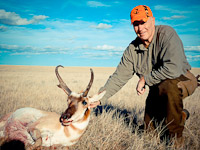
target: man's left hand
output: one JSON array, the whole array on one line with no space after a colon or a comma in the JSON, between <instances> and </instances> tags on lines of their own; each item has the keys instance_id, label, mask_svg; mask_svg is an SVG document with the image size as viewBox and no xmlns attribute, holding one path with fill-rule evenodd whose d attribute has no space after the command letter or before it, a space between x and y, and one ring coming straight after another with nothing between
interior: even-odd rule
<instances>
[{"instance_id":1,"label":"man's left hand","mask_svg":"<svg viewBox=\"0 0 200 150\"><path fill-rule=\"evenodd\" d=\"M142 76L138 82L136 90L138 95L143 95L145 91L145 80L143 76Z\"/></svg>"}]
</instances>

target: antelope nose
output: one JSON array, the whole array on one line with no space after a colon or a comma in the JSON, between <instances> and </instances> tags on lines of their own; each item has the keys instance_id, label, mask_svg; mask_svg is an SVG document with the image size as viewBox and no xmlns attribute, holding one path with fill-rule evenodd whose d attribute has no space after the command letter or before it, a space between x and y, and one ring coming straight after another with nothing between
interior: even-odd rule
<instances>
[{"instance_id":1,"label":"antelope nose","mask_svg":"<svg viewBox=\"0 0 200 150\"><path fill-rule=\"evenodd\" d=\"M71 115L67 113L68 114L62 114L60 118L60 122L62 122L66 119L68 119L72 116Z\"/></svg>"},{"instance_id":2,"label":"antelope nose","mask_svg":"<svg viewBox=\"0 0 200 150\"><path fill-rule=\"evenodd\" d=\"M62 124L63 120L63 119L61 115L59 122L60 121Z\"/></svg>"}]
</instances>

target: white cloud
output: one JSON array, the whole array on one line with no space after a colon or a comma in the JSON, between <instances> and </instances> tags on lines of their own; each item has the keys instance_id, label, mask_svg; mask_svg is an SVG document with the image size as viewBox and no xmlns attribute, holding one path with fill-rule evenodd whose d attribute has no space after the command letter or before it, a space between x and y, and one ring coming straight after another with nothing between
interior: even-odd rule
<instances>
[{"instance_id":1,"label":"white cloud","mask_svg":"<svg viewBox=\"0 0 200 150\"><path fill-rule=\"evenodd\" d=\"M161 5L157 5L153 7L155 8L153 9L158 10L164 10L168 11L170 9L166 7Z\"/></svg>"},{"instance_id":2,"label":"white cloud","mask_svg":"<svg viewBox=\"0 0 200 150\"><path fill-rule=\"evenodd\" d=\"M68 48L58 47L47 46L43 47L36 47L30 46L26 45L28 46L11 45L4 44L0 44L0 50L2 53L5 52L10 52L12 56L13 55L31 55L48 54L62 54L60 53L64 54L68 53L70 50Z\"/></svg>"},{"instance_id":3,"label":"white cloud","mask_svg":"<svg viewBox=\"0 0 200 150\"><path fill-rule=\"evenodd\" d=\"M187 11L183 10L185 11L179 10L178 9L178 8L173 9L166 6L161 5L158 5L154 6L155 11L156 10L160 10L169 11L170 13L174 13L183 14L192 13L192 11Z\"/></svg>"},{"instance_id":4,"label":"white cloud","mask_svg":"<svg viewBox=\"0 0 200 150\"><path fill-rule=\"evenodd\" d=\"M87 4L89 7L110 7L110 5L107 5L97 1L88 1Z\"/></svg>"},{"instance_id":5,"label":"white cloud","mask_svg":"<svg viewBox=\"0 0 200 150\"><path fill-rule=\"evenodd\" d=\"M3 9L0 9L0 23L8 25L26 25L30 24L37 23L40 21L45 19L49 17L48 16L40 15L36 16L32 16L34 17L30 20L25 19L27 18L21 18L20 15L19 15L14 12L7 12Z\"/></svg>"},{"instance_id":6,"label":"white cloud","mask_svg":"<svg viewBox=\"0 0 200 150\"><path fill-rule=\"evenodd\" d=\"M187 21L189 22L185 22L181 24L177 24L173 25L173 27L182 26L187 26L191 24L196 23L196 21ZM186 31L187 30L194 31L194 28L190 29L186 28L188 29L183 29ZM195 28L195 30L196 30L196 29Z\"/></svg>"},{"instance_id":7,"label":"white cloud","mask_svg":"<svg viewBox=\"0 0 200 150\"><path fill-rule=\"evenodd\" d=\"M8 30L5 32L1 32L0 37L1 41L0 44L8 44L6 45L1 45L1 51L8 51L10 55L12 53L16 55L23 54L32 54L37 55L35 54L60 53L65 53L77 55L77 51L80 55L81 53L89 51L106 53L111 52L118 52L122 53L128 45L135 37L134 31L133 30L129 23L125 23L120 20L114 22L116 26L108 30L96 30L96 28L90 28L93 24L95 27L95 22L84 21L80 20L65 20L58 19L54 20L46 20L40 23L47 28L38 29L34 29L18 26L8 26ZM48 44L50 48L46 48ZM87 44L89 46L83 46Z\"/></svg>"},{"instance_id":8,"label":"white cloud","mask_svg":"<svg viewBox=\"0 0 200 150\"><path fill-rule=\"evenodd\" d=\"M196 56L188 55L187 57L188 61L192 62L196 61L200 61L200 55L194 55Z\"/></svg>"},{"instance_id":9,"label":"white cloud","mask_svg":"<svg viewBox=\"0 0 200 150\"><path fill-rule=\"evenodd\" d=\"M82 54L83 55L79 57L84 58L96 59L94 60L98 59L102 59L100 60L105 59L110 59L112 57L118 57L122 56L122 53L120 52L109 52L105 53L99 52L93 52L89 51L91 52L85 52Z\"/></svg>"},{"instance_id":10,"label":"white cloud","mask_svg":"<svg viewBox=\"0 0 200 150\"><path fill-rule=\"evenodd\" d=\"M0 31L6 31L7 29L8 28L4 26L0 26Z\"/></svg>"},{"instance_id":11,"label":"white cloud","mask_svg":"<svg viewBox=\"0 0 200 150\"><path fill-rule=\"evenodd\" d=\"M78 58L79 57L83 58L100 59L110 59L110 57L114 57L114 56L118 57L122 56L124 49L125 48L108 45L100 45L93 47L87 46L83 46L73 50L69 49L71 48L59 47L48 46L42 47L24 46L14 45L0 44L0 53L10 53L10 55L24 55L29 56L33 55L56 54L76 54ZM79 49L84 49L84 51L82 50ZM79 55L79 56L77 55L78 53Z\"/></svg>"},{"instance_id":12,"label":"white cloud","mask_svg":"<svg viewBox=\"0 0 200 150\"><path fill-rule=\"evenodd\" d=\"M106 45L101 45L103 46L98 45L98 47L97 45L95 49L100 50L114 50L116 48L114 46Z\"/></svg>"},{"instance_id":13,"label":"white cloud","mask_svg":"<svg viewBox=\"0 0 200 150\"><path fill-rule=\"evenodd\" d=\"M118 1L113 2L116 4L120 4L120 2Z\"/></svg>"},{"instance_id":14,"label":"white cloud","mask_svg":"<svg viewBox=\"0 0 200 150\"><path fill-rule=\"evenodd\" d=\"M47 46L41 47L30 46L28 45L24 46L14 45L0 44L0 51L6 53L8 52L12 54L10 55L25 55L29 54L30 55L47 54L61 54L73 53L78 52L76 51L82 49L86 50L86 51L82 53L86 53L87 50L95 50L97 51L92 51L95 53L99 51L104 51L116 53L119 52L121 55L125 48L121 47L119 47L108 45L98 45L93 47L91 46L87 46L87 45L79 47L72 49L64 47ZM102 53L106 55L109 53L104 52L106 53Z\"/></svg>"},{"instance_id":15,"label":"white cloud","mask_svg":"<svg viewBox=\"0 0 200 150\"><path fill-rule=\"evenodd\" d=\"M174 15L170 17L162 17L163 20L172 20L177 19L175 20L179 19L183 19L187 17L185 16L181 16L183 15L179 16L181 15Z\"/></svg>"},{"instance_id":16,"label":"white cloud","mask_svg":"<svg viewBox=\"0 0 200 150\"><path fill-rule=\"evenodd\" d=\"M112 51L123 51L126 49L124 47L120 47L109 45L103 44L105 45L98 45L93 47L85 45L80 48L84 49L88 49L91 50L89 49L93 50L97 50Z\"/></svg>"},{"instance_id":17,"label":"white cloud","mask_svg":"<svg viewBox=\"0 0 200 150\"><path fill-rule=\"evenodd\" d=\"M102 50L115 51L123 51L126 49L123 47L119 47L108 45L99 45L93 48L97 50Z\"/></svg>"},{"instance_id":18,"label":"white cloud","mask_svg":"<svg viewBox=\"0 0 200 150\"><path fill-rule=\"evenodd\" d=\"M39 15L37 16L33 16L33 19L29 21L31 22L34 23L37 23L41 20L45 20L45 19L49 17L44 15L43 15Z\"/></svg>"},{"instance_id":19,"label":"white cloud","mask_svg":"<svg viewBox=\"0 0 200 150\"><path fill-rule=\"evenodd\" d=\"M184 49L187 50L196 51L200 51L200 46L185 46Z\"/></svg>"},{"instance_id":20,"label":"white cloud","mask_svg":"<svg viewBox=\"0 0 200 150\"><path fill-rule=\"evenodd\" d=\"M100 29L108 29L112 27L112 25L101 23L99 23L99 24L95 26L95 25L90 26L93 28Z\"/></svg>"},{"instance_id":21,"label":"white cloud","mask_svg":"<svg viewBox=\"0 0 200 150\"><path fill-rule=\"evenodd\" d=\"M109 59L109 55L105 53L99 52L91 53L93 52L84 52L82 56L79 57L83 58L87 58L100 59Z\"/></svg>"}]
</instances>

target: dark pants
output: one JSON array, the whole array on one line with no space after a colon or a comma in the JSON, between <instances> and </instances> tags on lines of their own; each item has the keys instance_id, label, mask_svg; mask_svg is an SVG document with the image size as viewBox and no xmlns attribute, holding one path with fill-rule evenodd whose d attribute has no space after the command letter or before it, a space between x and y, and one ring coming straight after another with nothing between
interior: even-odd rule
<instances>
[{"instance_id":1,"label":"dark pants","mask_svg":"<svg viewBox=\"0 0 200 150\"><path fill-rule=\"evenodd\" d=\"M166 136L172 137L176 136L178 137L182 137L182 134L184 127L185 120L182 119L183 101L184 98L192 94L196 88L197 86L197 80L192 73L188 72L185 76L181 75L181 76L175 79L167 79L156 85L150 87L149 95L148 96L146 100L146 104L144 120L146 125L146 127L155 129L158 125L166 126L167 124L167 131L163 134Z\"/></svg>"}]
</instances>

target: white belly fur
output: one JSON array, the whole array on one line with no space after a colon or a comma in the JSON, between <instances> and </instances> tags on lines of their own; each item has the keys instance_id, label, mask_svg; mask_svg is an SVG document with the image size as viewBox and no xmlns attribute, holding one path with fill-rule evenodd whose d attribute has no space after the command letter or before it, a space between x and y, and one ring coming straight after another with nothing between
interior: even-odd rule
<instances>
[{"instance_id":1,"label":"white belly fur","mask_svg":"<svg viewBox=\"0 0 200 150\"><path fill-rule=\"evenodd\" d=\"M63 125L60 129L53 133L51 131L47 130L44 129L41 134L42 134L42 146L47 146L47 147L51 146L55 144L57 144L65 146L69 146L74 144L77 142L70 142L80 137L82 135L78 134L70 134L71 135L70 137L66 137L65 133L64 132L64 127ZM71 133L70 130L69 128L69 132Z\"/></svg>"}]
</instances>

